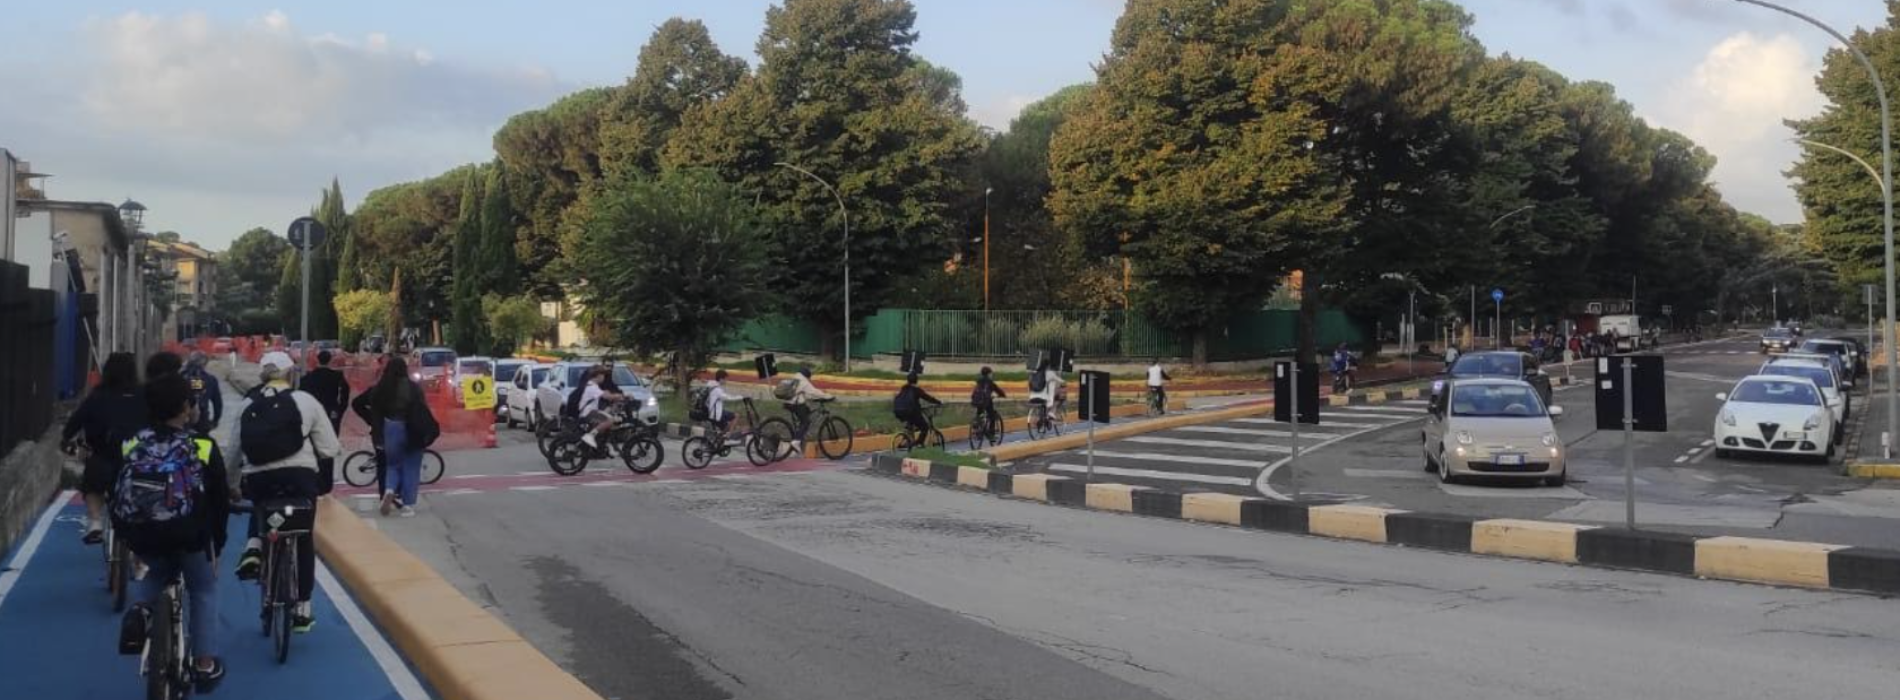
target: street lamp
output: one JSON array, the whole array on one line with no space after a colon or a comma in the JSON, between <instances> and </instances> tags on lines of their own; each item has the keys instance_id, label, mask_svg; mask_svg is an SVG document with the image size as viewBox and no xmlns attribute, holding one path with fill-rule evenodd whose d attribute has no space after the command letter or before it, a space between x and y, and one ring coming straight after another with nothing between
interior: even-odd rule
<instances>
[{"instance_id":1,"label":"street lamp","mask_svg":"<svg viewBox=\"0 0 1900 700\"><path fill-rule=\"evenodd\" d=\"M1762 0L1734 0L1769 9L1800 19L1820 29L1839 41L1867 72L1876 89L1881 115L1881 134L1884 176L1880 178L1884 207L1884 269L1886 305L1886 321L1883 333L1886 350L1888 408L1886 438L1883 442L1885 457L1891 457L1893 440L1900 435L1900 385L1895 376L1900 369L1896 361L1895 312L1894 222L1893 173L1890 107L1886 88L1875 65L1862 51L1837 30L1803 13Z\"/></svg>"},{"instance_id":2,"label":"street lamp","mask_svg":"<svg viewBox=\"0 0 1900 700\"><path fill-rule=\"evenodd\" d=\"M138 201L128 199L118 207L122 220L135 232L139 230L142 224L142 220L147 208Z\"/></svg>"},{"instance_id":3,"label":"street lamp","mask_svg":"<svg viewBox=\"0 0 1900 700\"><path fill-rule=\"evenodd\" d=\"M989 243L991 235L990 224L990 196L993 191L993 187L986 187L984 194L984 226L983 241L984 245L983 256L984 273L983 278L983 287L984 309L987 313L990 309L990 262L989 255L990 247Z\"/></svg>"},{"instance_id":4,"label":"street lamp","mask_svg":"<svg viewBox=\"0 0 1900 700\"><path fill-rule=\"evenodd\" d=\"M792 170L808 177L817 182L833 195L840 207L843 224L844 253L843 258L844 280L844 372L850 373L851 312L850 307L850 235L848 211L840 194L834 187L822 178L808 170L786 162L777 162L776 166Z\"/></svg>"},{"instance_id":5,"label":"street lamp","mask_svg":"<svg viewBox=\"0 0 1900 700\"><path fill-rule=\"evenodd\" d=\"M1487 231L1493 230L1503 222L1519 214L1529 212L1535 209L1537 205L1532 204L1522 206L1497 217L1487 226ZM1473 333L1468 344L1475 345L1475 328L1477 324L1476 307L1476 286L1472 285L1469 290L1470 296L1470 325ZM1501 328L1494 327L1494 346L1500 346L1501 340ZM1498 319L1493 321L1495 326L1501 325L1501 302Z\"/></svg>"}]
</instances>

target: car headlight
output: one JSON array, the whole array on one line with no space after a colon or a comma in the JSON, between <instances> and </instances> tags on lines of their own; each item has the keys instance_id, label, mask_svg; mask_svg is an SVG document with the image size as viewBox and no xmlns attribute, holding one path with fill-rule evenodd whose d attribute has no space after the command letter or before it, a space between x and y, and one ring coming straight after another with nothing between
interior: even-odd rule
<instances>
[{"instance_id":1,"label":"car headlight","mask_svg":"<svg viewBox=\"0 0 1900 700\"><path fill-rule=\"evenodd\" d=\"M1548 446L1554 446L1558 444L1558 436L1554 433L1547 433L1543 435L1541 440L1543 445Z\"/></svg>"},{"instance_id":2,"label":"car headlight","mask_svg":"<svg viewBox=\"0 0 1900 700\"><path fill-rule=\"evenodd\" d=\"M1731 412L1725 410L1721 412L1720 417L1722 424L1731 427L1735 427L1737 424L1737 420Z\"/></svg>"},{"instance_id":3,"label":"car headlight","mask_svg":"<svg viewBox=\"0 0 1900 700\"><path fill-rule=\"evenodd\" d=\"M645 405L649 407L657 407L657 397L650 396L645 400Z\"/></svg>"},{"instance_id":4,"label":"car headlight","mask_svg":"<svg viewBox=\"0 0 1900 700\"><path fill-rule=\"evenodd\" d=\"M1474 440L1470 433L1465 431L1459 431L1456 435L1456 441L1461 445L1470 445L1474 443Z\"/></svg>"},{"instance_id":5,"label":"car headlight","mask_svg":"<svg viewBox=\"0 0 1900 700\"><path fill-rule=\"evenodd\" d=\"M1439 393L1443 389L1445 382L1442 380L1434 380L1432 387L1432 392L1435 394Z\"/></svg>"},{"instance_id":6,"label":"car headlight","mask_svg":"<svg viewBox=\"0 0 1900 700\"><path fill-rule=\"evenodd\" d=\"M418 372L416 373L412 373L412 379L418 381L422 380L422 375Z\"/></svg>"},{"instance_id":7,"label":"car headlight","mask_svg":"<svg viewBox=\"0 0 1900 700\"><path fill-rule=\"evenodd\" d=\"M1809 418L1804 425L1804 429L1810 431L1816 430L1822 425L1822 415L1818 414Z\"/></svg>"}]
</instances>

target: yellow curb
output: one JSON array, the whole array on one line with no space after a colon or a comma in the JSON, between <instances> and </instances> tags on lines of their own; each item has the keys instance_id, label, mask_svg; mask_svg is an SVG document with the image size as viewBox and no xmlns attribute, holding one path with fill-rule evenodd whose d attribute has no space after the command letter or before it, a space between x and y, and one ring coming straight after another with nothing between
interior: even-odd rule
<instances>
[{"instance_id":1,"label":"yellow curb","mask_svg":"<svg viewBox=\"0 0 1900 700\"><path fill-rule=\"evenodd\" d=\"M900 472L906 476L923 479L928 479L930 474L930 462L926 460L910 458L905 458L902 463Z\"/></svg>"},{"instance_id":2,"label":"yellow curb","mask_svg":"<svg viewBox=\"0 0 1900 700\"><path fill-rule=\"evenodd\" d=\"M1552 522L1511 519L1495 519L1473 523L1471 551L1475 553L1567 563L1577 563L1577 533L1596 528L1592 526Z\"/></svg>"},{"instance_id":3,"label":"yellow curb","mask_svg":"<svg viewBox=\"0 0 1900 700\"><path fill-rule=\"evenodd\" d=\"M1863 464L1849 464L1848 469L1848 475L1857 478L1884 479L1900 479L1900 464Z\"/></svg>"},{"instance_id":4,"label":"yellow curb","mask_svg":"<svg viewBox=\"0 0 1900 700\"><path fill-rule=\"evenodd\" d=\"M1121 425L1111 425L1098 428L1095 435L1097 441L1117 439L1185 426L1198 425L1272 413L1271 404L1258 404L1182 415L1169 415ZM1086 444L1088 437L1082 429L1062 436L1038 441L1012 443L990 448L984 451L998 461L1012 461L1043 454L1072 449ZM1138 405L1132 405L1133 412L1140 413L1145 409ZM1113 411L1111 415L1122 415Z\"/></svg>"},{"instance_id":5,"label":"yellow curb","mask_svg":"<svg viewBox=\"0 0 1900 700\"><path fill-rule=\"evenodd\" d=\"M1331 395L1327 397L1328 405L1334 407L1350 405L1350 397L1346 395Z\"/></svg>"},{"instance_id":6,"label":"yellow curb","mask_svg":"<svg viewBox=\"0 0 1900 700\"><path fill-rule=\"evenodd\" d=\"M1387 394L1383 391L1373 391L1365 394L1367 404L1382 404L1387 402Z\"/></svg>"},{"instance_id":7,"label":"yellow curb","mask_svg":"<svg viewBox=\"0 0 1900 700\"><path fill-rule=\"evenodd\" d=\"M315 538L319 553L406 657L442 697L457 700L508 700L531 697L541 700L602 700L599 696L528 643L504 623L476 605L419 560L331 497L318 500L318 521Z\"/></svg>"},{"instance_id":8,"label":"yellow curb","mask_svg":"<svg viewBox=\"0 0 1900 700\"><path fill-rule=\"evenodd\" d=\"M1349 505L1333 505L1309 508L1308 530L1310 534L1345 539L1351 539L1386 544L1387 538L1385 519L1387 515L1408 511Z\"/></svg>"},{"instance_id":9,"label":"yellow curb","mask_svg":"<svg viewBox=\"0 0 1900 700\"><path fill-rule=\"evenodd\" d=\"M1048 501L1048 484L1052 481L1067 481L1065 477L1053 476L1042 474L1024 474L1012 476L1012 494L1019 498L1042 501Z\"/></svg>"},{"instance_id":10,"label":"yellow curb","mask_svg":"<svg viewBox=\"0 0 1900 700\"><path fill-rule=\"evenodd\" d=\"M988 489L990 471L982 468L966 466L959 466L958 470L957 481L959 485L980 490Z\"/></svg>"},{"instance_id":11,"label":"yellow curb","mask_svg":"<svg viewBox=\"0 0 1900 700\"><path fill-rule=\"evenodd\" d=\"M1829 588L1829 553L1845 547L1837 545L1724 536L1698 540L1695 544L1695 575L1706 578L1737 580L1818 588Z\"/></svg>"},{"instance_id":12,"label":"yellow curb","mask_svg":"<svg viewBox=\"0 0 1900 700\"><path fill-rule=\"evenodd\" d=\"M1145 487L1118 484L1092 483L1086 485L1085 504L1089 509L1122 512L1133 512L1134 491L1149 490Z\"/></svg>"},{"instance_id":13,"label":"yellow curb","mask_svg":"<svg viewBox=\"0 0 1900 700\"><path fill-rule=\"evenodd\" d=\"M1241 525L1243 504L1261 499L1218 493L1189 493L1183 495L1181 501L1182 519L1193 521Z\"/></svg>"}]
</instances>

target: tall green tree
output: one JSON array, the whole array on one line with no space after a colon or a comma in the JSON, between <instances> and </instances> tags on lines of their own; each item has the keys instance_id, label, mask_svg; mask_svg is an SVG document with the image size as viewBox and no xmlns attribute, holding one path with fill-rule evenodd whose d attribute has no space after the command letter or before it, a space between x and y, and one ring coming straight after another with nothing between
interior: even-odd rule
<instances>
[{"instance_id":1,"label":"tall green tree","mask_svg":"<svg viewBox=\"0 0 1900 700\"><path fill-rule=\"evenodd\" d=\"M1085 256L1077 240L1058 229L1045 203L1051 192L1050 143L1054 134L1093 86L1086 84L1067 87L1024 108L1006 131L989 140L981 161L979 189L989 189L991 309L1094 308L1103 306L1106 300L1074 293L1092 286L1078 283L1083 276L1112 275L1116 289L1120 283L1120 265ZM973 243L964 257L973 264L981 265L982 243ZM969 224L979 232L984 223L980 218Z\"/></svg>"},{"instance_id":2,"label":"tall green tree","mask_svg":"<svg viewBox=\"0 0 1900 700\"><path fill-rule=\"evenodd\" d=\"M748 74L744 60L722 53L701 21L672 18L659 26L641 50L635 72L622 87L613 93L604 106L600 129L602 170L610 178L625 178L658 171L661 150L687 109L723 98Z\"/></svg>"},{"instance_id":3,"label":"tall green tree","mask_svg":"<svg viewBox=\"0 0 1900 700\"><path fill-rule=\"evenodd\" d=\"M521 292L521 270L515 245L516 223L507 188L507 180L503 176L499 166L489 168L481 202L479 242L471 261L477 282L477 291L480 296L496 295L511 296Z\"/></svg>"},{"instance_id":4,"label":"tall green tree","mask_svg":"<svg viewBox=\"0 0 1900 700\"><path fill-rule=\"evenodd\" d=\"M460 201L460 212L455 227L452 258L453 275L450 296L450 324L449 341L458 353L469 355L487 351L491 344L481 306L481 286L483 274L478 269L479 252L482 229L481 213L482 173L470 170L467 175Z\"/></svg>"},{"instance_id":5,"label":"tall green tree","mask_svg":"<svg viewBox=\"0 0 1900 700\"><path fill-rule=\"evenodd\" d=\"M768 293L766 236L752 195L722 181L711 170L667 171L654 178L629 181L608 190L594 203L577 244L575 264L583 280L575 292L610 337L594 339L596 343L626 348L637 353L667 356L676 386L685 386L691 372L704 366L713 350L757 314Z\"/></svg>"},{"instance_id":6,"label":"tall green tree","mask_svg":"<svg viewBox=\"0 0 1900 700\"><path fill-rule=\"evenodd\" d=\"M1789 173L1806 214L1808 234L1819 243L1819 249L1836 267L1842 285L1852 288L1847 294L1857 300L1859 285L1881 283L1883 271L1884 202L1879 182L1849 158L1823 149L1807 149ZM1830 49L1815 84L1829 103L1814 118L1787 121L1797 136L1853 152L1878 169L1882 150L1878 95L1863 66L1847 50ZM1900 0L1887 0L1889 16L1884 26L1856 32L1850 39L1875 65L1888 85L1890 100L1900 101Z\"/></svg>"},{"instance_id":7,"label":"tall green tree","mask_svg":"<svg viewBox=\"0 0 1900 700\"><path fill-rule=\"evenodd\" d=\"M336 295L340 296L363 287L358 250L355 232L351 230L346 232L336 264L336 277L334 288Z\"/></svg>"},{"instance_id":8,"label":"tall green tree","mask_svg":"<svg viewBox=\"0 0 1900 700\"><path fill-rule=\"evenodd\" d=\"M337 339L339 329L333 303L338 275L338 262L350 236L350 221L338 180L334 177L329 187L322 192L319 204L311 214L325 228L327 236L313 258L311 288L311 333L318 339Z\"/></svg>"},{"instance_id":9,"label":"tall green tree","mask_svg":"<svg viewBox=\"0 0 1900 700\"><path fill-rule=\"evenodd\" d=\"M882 306L903 280L948 258L955 238L968 232L954 229L950 204L964 197L967 171L980 147L978 128L966 118L947 109L942 95L932 95L914 73L915 9L906 0L789 0L767 12L766 27L757 47L761 60L756 77L741 82L726 99L689 108L667 149L665 161L673 165L711 167L758 198L763 208L773 259L780 261L773 285L788 312L825 326L832 348L844 330L839 313L845 294L842 270L847 244L852 267L851 290L854 313L863 315ZM810 178L776 164L794 164L819 176L839 191L849 211L850 242L844 240L845 221L830 191Z\"/></svg>"},{"instance_id":10,"label":"tall green tree","mask_svg":"<svg viewBox=\"0 0 1900 700\"><path fill-rule=\"evenodd\" d=\"M572 93L544 109L515 115L495 135L493 144L509 182L508 189L514 199L513 208L524 216L527 227L517 233L517 257L526 269L534 272L527 282L539 298L558 298L562 293L562 266L558 264L563 221L583 191L601 177L600 132L602 114L616 91L605 87Z\"/></svg>"},{"instance_id":11,"label":"tall green tree","mask_svg":"<svg viewBox=\"0 0 1900 700\"><path fill-rule=\"evenodd\" d=\"M217 314L231 322L233 333L242 334L277 332L281 330L277 302L277 289L282 273L284 256L290 251L288 241L264 228L253 228L238 237L225 252L218 254L216 270L217 281L213 304Z\"/></svg>"}]
</instances>

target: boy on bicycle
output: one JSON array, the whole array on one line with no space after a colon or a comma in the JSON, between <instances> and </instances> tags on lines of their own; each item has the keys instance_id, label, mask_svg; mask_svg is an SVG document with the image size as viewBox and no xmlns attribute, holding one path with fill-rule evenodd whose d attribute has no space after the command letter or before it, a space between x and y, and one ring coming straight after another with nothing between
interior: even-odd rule
<instances>
[{"instance_id":1,"label":"boy on bicycle","mask_svg":"<svg viewBox=\"0 0 1900 700\"><path fill-rule=\"evenodd\" d=\"M149 571L138 584L138 603L128 611L122 622L119 652L133 656L142 652L151 620L151 607L174 578L182 578L189 597L186 613L196 681L200 693L210 692L225 675L225 667L215 650L218 636L216 556L226 542L231 487L224 462L214 439L189 429L199 418L188 379L173 373L148 382L143 393L152 424L122 444L125 465L114 486L113 526Z\"/></svg>"},{"instance_id":2,"label":"boy on bicycle","mask_svg":"<svg viewBox=\"0 0 1900 700\"><path fill-rule=\"evenodd\" d=\"M571 394L569 399L573 404L573 414L591 427L580 438L589 448L598 449L598 437L613 425L614 417L603 408L608 405L625 399L625 395L611 380L611 368L604 366L590 369L582 385Z\"/></svg>"},{"instance_id":3,"label":"boy on bicycle","mask_svg":"<svg viewBox=\"0 0 1900 700\"><path fill-rule=\"evenodd\" d=\"M1009 398L1004 390L994 380L992 367L983 366L971 395L971 404L983 418L983 425L999 424L1001 419L994 404L994 398Z\"/></svg>"},{"instance_id":4,"label":"boy on bicycle","mask_svg":"<svg viewBox=\"0 0 1900 700\"><path fill-rule=\"evenodd\" d=\"M942 402L918 385L919 375L913 372L906 376L906 385L900 388L893 400L893 415L905 424L907 430L926 436L930 433L930 423L922 411L925 404L932 406L943 406Z\"/></svg>"},{"instance_id":5,"label":"boy on bicycle","mask_svg":"<svg viewBox=\"0 0 1900 700\"><path fill-rule=\"evenodd\" d=\"M785 405L793 416L796 430L793 443L793 452L803 455L804 441L809 430L812 411L809 403L813 401L832 401L834 397L816 387L811 380L812 369L804 367L792 379L797 383L792 398Z\"/></svg>"},{"instance_id":6,"label":"boy on bicycle","mask_svg":"<svg viewBox=\"0 0 1900 700\"><path fill-rule=\"evenodd\" d=\"M291 359L280 352L263 357L259 376L265 383L253 391L235 429L244 495L257 505L267 500L293 500L313 503L321 493L320 459L337 457L341 447L326 409L314 396L294 388L290 382ZM315 546L298 548L299 598L293 617L293 631L306 634L315 622L309 599L314 588ZM235 573L240 580L256 580L262 568L262 522L267 516L253 511L247 531L247 542Z\"/></svg>"},{"instance_id":7,"label":"boy on bicycle","mask_svg":"<svg viewBox=\"0 0 1900 700\"><path fill-rule=\"evenodd\" d=\"M1147 370L1147 386L1161 412L1165 413L1167 404L1165 383L1172 380L1171 376L1167 374L1158 357L1153 359Z\"/></svg>"},{"instance_id":8,"label":"boy on bicycle","mask_svg":"<svg viewBox=\"0 0 1900 700\"><path fill-rule=\"evenodd\" d=\"M723 433L729 430L735 418L734 414L725 408L725 404L730 400L736 400L740 398L725 391L723 384L729 375L725 369L719 369L715 373L713 381L707 384L706 403L708 419Z\"/></svg>"}]
</instances>

